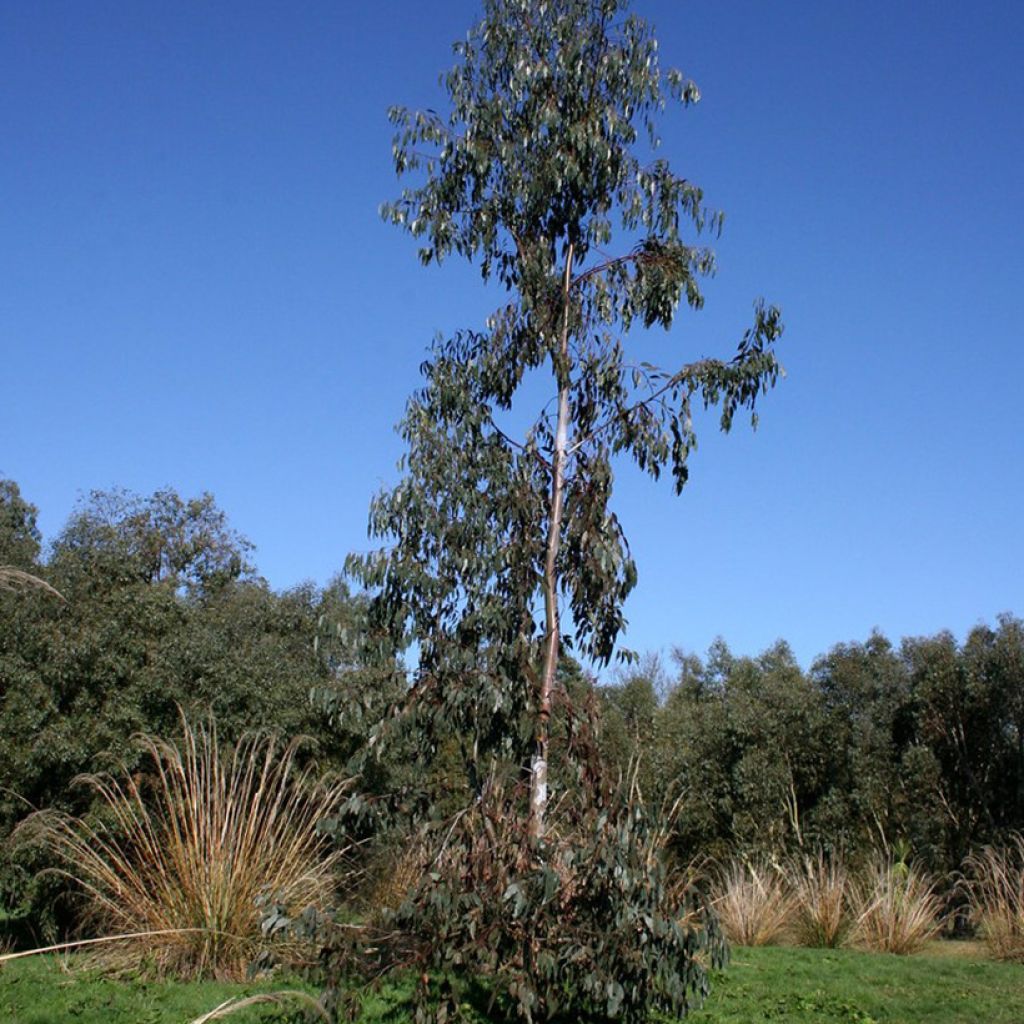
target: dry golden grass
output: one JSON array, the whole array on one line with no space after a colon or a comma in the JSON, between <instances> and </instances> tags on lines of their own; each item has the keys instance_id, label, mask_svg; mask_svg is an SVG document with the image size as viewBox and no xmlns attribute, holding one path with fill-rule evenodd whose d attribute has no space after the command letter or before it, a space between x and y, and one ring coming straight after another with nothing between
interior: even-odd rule
<instances>
[{"instance_id":1,"label":"dry golden grass","mask_svg":"<svg viewBox=\"0 0 1024 1024\"><path fill-rule=\"evenodd\" d=\"M803 946L835 948L842 944L852 924L849 906L849 873L841 856L826 857L820 849L814 857L809 854L791 859L784 870L793 899L792 924L795 940Z\"/></svg>"},{"instance_id":2,"label":"dry golden grass","mask_svg":"<svg viewBox=\"0 0 1024 1024\"><path fill-rule=\"evenodd\" d=\"M941 926L942 901L936 892L935 882L912 864L893 860L885 855L879 855L870 861L851 887L851 902L854 914L852 938L855 943L873 951L904 955L918 952L939 933Z\"/></svg>"},{"instance_id":3,"label":"dry golden grass","mask_svg":"<svg viewBox=\"0 0 1024 1024\"><path fill-rule=\"evenodd\" d=\"M968 858L965 865L967 877L963 884L970 902L972 918L991 955L998 960L1024 962L1024 836L1015 832L1004 847L989 846Z\"/></svg>"},{"instance_id":4,"label":"dry golden grass","mask_svg":"<svg viewBox=\"0 0 1024 1024\"><path fill-rule=\"evenodd\" d=\"M0 566L0 590L22 590L36 588L63 601L63 595L48 583L37 576L10 566Z\"/></svg>"},{"instance_id":5,"label":"dry golden grass","mask_svg":"<svg viewBox=\"0 0 1024 1024\"><path fill-rule=\"evenodd\" d=\"M281 990L281 991L234 998L227 1000L208 1012L194 1019L190 1024L208 1024L212 1021L225 1018L254 1006L265 1005L284 1007L290 1002L295 1003L307 1011L307 1018L312 1016L330 1023L333 1019L320 1001L300 990Z\"/></svg>"},{"instance_id":6,"label":"dry golden grass","mask_svg":"<svg viewBox=\"0 0 1024 1024\"><path fill-rule=\"evenodd\" d=\"M712 905L730 942L745 946L761 946L779 943L788 931L794 910L794 899L784 873L775 865L765 860L751 861L734 860L719 872L712 887Z\"/></svg>"},{"instance_id":7,"label":"dry golden grass","mask_svg":"<svg viewBox=\"0 0 1024 1024\"><path fill-rule=\"evenodd\" d=\"M148 965L160 974L227 979L241 977L262 943L260 897L268 897L295 912L331 900L344 853L316 830L319 821L336 812L346 793L347 782L318 779L312 767L298 768L296 742L282 747L273 737L252 735L234 746L221 749L213 722L196 729L183 719L183 739L176 743L144 735L139 741L148 761L148 773L140 778L122 770L120 779L108 775L84 777L99 799L104 825L45 811L31 817L23 832L45 842L63 862L62 872L76 883L85 898L88 926L105 937L125 936L125 940L93 946L106 966L116 968Z\"/></svg>"},{"instance_id":8,"label":"dry golden grass","mask_svg":"<svg viewBox=\"0 0 1024 1024\"><path fill-rule=\"evenodd\" d=\"M396 910L409 895L416 890L425 875L432 867L432 852L421 840L414 840L407 846L385 856L383 869L376 878L370 892L369 903L371 912Z\"/></svg>"}]
</instances>

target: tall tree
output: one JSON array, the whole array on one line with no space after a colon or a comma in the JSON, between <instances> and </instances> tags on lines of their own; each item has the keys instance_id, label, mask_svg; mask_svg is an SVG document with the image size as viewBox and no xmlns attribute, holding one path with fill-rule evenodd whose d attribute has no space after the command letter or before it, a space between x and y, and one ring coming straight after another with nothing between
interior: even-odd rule
<instances>
[{"instance_id":1,"label":"tall tree","mask_svg":"<svg viewBox=\"0 0 1024 1024\"><path fill-rule=\"evenodd\" d=\"M483 20L454 49L458 62L444 78L445 112L393 109L395 171L419 179L382 212L421 241L420 258L426 265L456 254L473 262L509 296L480 330L466 330L437 345L423 368L425 387L411 399L401 430L408 445L403 482L372 505L371 533L394 543L354 565L364 582L379 589L377 609L391 626L419 639L420 659L413 699L462 732L473 760L500 749L529 758L528 834L541 841L547 804L550 727L559 659L568 648L597 663L609 662L624 624L622 607L637 574L611 501L614 458L629 457L653 478L670 469L678 492L688 479L688 458L695 446L694 406L717 407L722 431L776 381L780 369L771 347L782 331L778 309L761 304L732 358L693 358L667 371L627 354L626 339L634 325L670 327L681 301L698 310L704 304L699 280L714 271L714 254L699 238L720 229L722 216L705 205L702 190L659 158L657 119L670 101L686 107L699 99L697 86L676 71L661 72L653 30L620 0L485 0ZM538 412L523 415L524 384L538 376L549 383ZM617 255L607 254L615 234L621 247Z\"/></svg>"}]
</instances>

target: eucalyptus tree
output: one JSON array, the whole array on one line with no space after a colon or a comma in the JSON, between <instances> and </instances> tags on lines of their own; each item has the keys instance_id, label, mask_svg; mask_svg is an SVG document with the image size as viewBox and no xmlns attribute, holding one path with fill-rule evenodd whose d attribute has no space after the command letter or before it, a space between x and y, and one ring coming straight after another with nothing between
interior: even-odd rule
<instances>
[{"instance_id":1,"label":"eucalyptus tree","mask_svg":"<svg viewBox=\"0 0 1024 1024\"><path fill-rule=\"evenodd\" d=\"M729 358L692 357L666 370L630 355L636 327L670 327L681 304L702 307L701 281L715 270L714 252L701 240L720 231L722 216L706 205L702 191L659 156L658 119L670 105L686 107L700 99L697 86L677 71L661 71L654 32L620 0L485 0L483 18L454 49L457 62L442 80L447 99L442 110L392 109L395 171L414 180L382 214L418 239L424 265L462 256L504 295L487 324L436 343L402 423L404 480L373 502L369 530L389 546L354 562L354 571L377 592L376 609L390 627L419 641L419 667L411 697L461 734L470 762L501 752L522 757L529 776L528 832L535 842L543 839L552 715L559 660L568 649L598 665L612 660L624 624L623 603L636 581L636 569L611 502L615 458L629 458L653 478L670 471L677 492L687 481L698 407L715 407L724 432L775 383L780 371L772 346L782 331L778 309L758 302L753 322ZM545 387L538 409L524 411L524 402Z\"/></svg>"}]
</instances>

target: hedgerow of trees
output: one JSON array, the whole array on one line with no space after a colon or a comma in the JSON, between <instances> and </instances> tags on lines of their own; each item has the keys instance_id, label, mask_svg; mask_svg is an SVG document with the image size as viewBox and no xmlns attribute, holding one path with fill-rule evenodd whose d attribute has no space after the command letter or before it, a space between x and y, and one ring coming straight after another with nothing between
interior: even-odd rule
<instances>
[{"instance_id":1,"label":"hedgerow of trees","mask_svg":"<svg viewBox=\"0 0 1024 1024\"><path fill-rule=\"evenodd\" d=\"M969 851L1024 827L1024 621L1006 613L992 626L976 625L961 645L950 633L904 639L897 647L876 631L865 642L836 645L804 673L783 641L756 657L735 657L721 640L703 658L677 653L674 676L652 663L602 689L604 755L623 767L642 748L644 781L650 796L674 792L682 795L673 840L680 856L750 854L820 847L854 854L874 846L903 844L929 869L939 874L958 870Z\"/></svg>"}]
</instances>

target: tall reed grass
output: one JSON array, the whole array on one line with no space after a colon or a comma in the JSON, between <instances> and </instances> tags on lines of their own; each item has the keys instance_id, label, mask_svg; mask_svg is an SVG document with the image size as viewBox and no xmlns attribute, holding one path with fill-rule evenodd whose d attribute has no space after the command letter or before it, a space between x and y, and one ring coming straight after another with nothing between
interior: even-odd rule
<instances>
[{"instance_id":1,"label":"tall reed grass","mask_svg":"<svg viewBox=\"0 0 1024 1024\"><path fill-rule=\"evenodd\" d=\"M1024 835L1013 833L1005 846L988 846L965 861L966 877L963 885L967 893L973 921L992 956L1001 960L1024 962Z\"/></svg>"},{"instance_id":2,"label":"tall reed grass","mask_svg":"<svg viewBox=\"0 0 1024 1024\"><path fill-rule=\"evenodd\" d=\"M834 948L842 944L852 925L849 904L850 876L844 860L840 855L827 856L820 850L814 855L807 854L791 858L784 870L793 901L792 927L795 940L803 946Z\"/></svg>"},{"instance_id":3,"label":"tall reed grass","mask_svg":"<svg viewBox=\"0 0 1024 1024\"><path fill-rule=\"evenodd\" d=\"M146 774L93 775L82 778L98 798L100 813L87 820L44 811L32 816L22 828L23 835L39 838L59 856L61 872L76 883L84 898L88 928L105 936L132 936L124 941L95 945L106 966L118 968L148 965L158 973L190 978L210 976L225 979L241 977L261 946L261 896L298 911L331 900L345 854L316 829L319 821L337 811L346 794L347 781L318 778L313 767L297 765L298 743L283 746L270 736L251 735L233 746L221 747L213 721L196 728L183 719L182 739L176 743L147 735L138 738L148 766Z\"/></svg>"},{"instance_id":4,"label":"tall reed grass","mask_svg":"<svg viewBox=\"0 0 1024 1024\"><path fill-rule=\"evenodd\" d=\"M738 945L751 946L771 945L780 941L787 931L794 908L794 900L783 871L766 860L737 860L731 862L719 871L712 887L712 906L729 941Z\"/></svg>"},{"instance_id":5,"label":"tall reed grass","mask_svg":"<svg viewBox=\"0 0 1024 1024\"><path fill-rule=\"evenodd\" d=\"M902 860L893 860L888 854L878 854L871 860L857 878L851 889L854 923L852 938L856 943L871 950L903 955L917 952L941 930L942 901L936 891L936 883L914 865Z\"/></svg>"}]
</instances>

